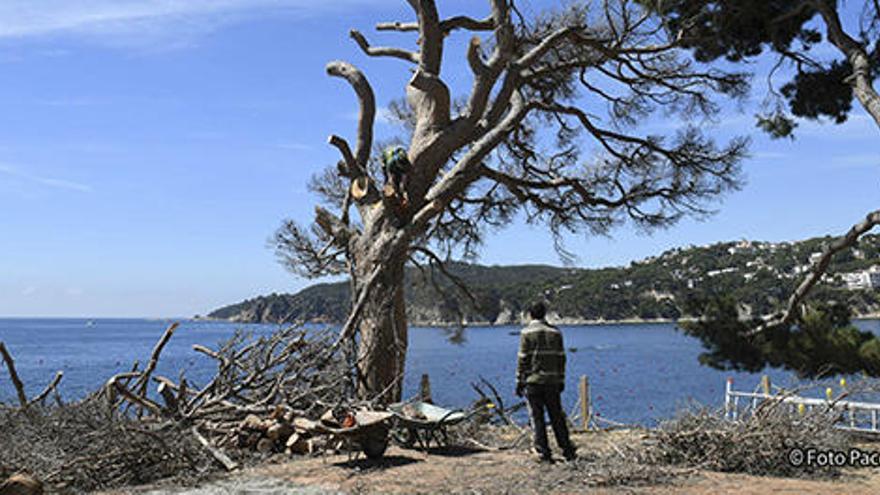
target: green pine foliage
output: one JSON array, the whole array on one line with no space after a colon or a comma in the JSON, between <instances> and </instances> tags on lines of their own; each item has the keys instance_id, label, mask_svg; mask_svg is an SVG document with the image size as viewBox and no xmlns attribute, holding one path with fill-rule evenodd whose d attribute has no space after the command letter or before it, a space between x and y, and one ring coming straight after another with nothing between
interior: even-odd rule
<instances>
[{"instance_id":1,"label":"green pine foliage","mask_svg":"<svg viewBox=\"0 0 880 495\"><path fill-rule=\"evenodd\" d=\"M730 295L700 301L692 310L703 314L701 320L679 323L684 332L701 340L706 351L699 357L702 364L721 369L732 369L756 372L767 366L795 371L802 377L809 378L839 374L865 373L872 376L880 376L880 341L873 333L859 330L851 324L849 309L843 304L818 304L808 309L801 321L794 325L779 325L770 327L755 334L750 332L760 324L759 320L744 321L738 317L737 303Z\"/></svg>"}]
</instances>

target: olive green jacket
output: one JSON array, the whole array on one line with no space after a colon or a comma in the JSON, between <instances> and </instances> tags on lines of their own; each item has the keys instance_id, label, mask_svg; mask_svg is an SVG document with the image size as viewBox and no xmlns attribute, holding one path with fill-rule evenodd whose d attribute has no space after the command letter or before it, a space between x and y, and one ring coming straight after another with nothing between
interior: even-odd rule
<instances>
[{"instance_id":1,"label":"olive green jacket","mask_svg":"<svg viewBox=\"0 0 880 495\"><path fill-rule=\"evenodd\" d=\"M520 332L520 342L517 369L517 385L538 384L563 384L564 380L566 359L561 331L543 320L533 320Z\"/></svg>"}]
</instances>

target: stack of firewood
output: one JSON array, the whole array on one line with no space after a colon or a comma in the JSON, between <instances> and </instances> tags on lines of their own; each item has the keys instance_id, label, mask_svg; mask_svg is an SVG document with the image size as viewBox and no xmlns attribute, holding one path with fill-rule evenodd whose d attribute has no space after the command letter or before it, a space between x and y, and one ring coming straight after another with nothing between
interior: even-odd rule
<instances>
[{"instance_id":1,"label":"stack of firewood","mask_svg":"<svg viewBox=\"0 0 880 495\"><path fill-rule=\"evenodd\" d=\"M334 442L327 434L327 428L342 428L354 426L354 415L338 410L331 409L324 413L318 421L297 415L292 411L279 408L268 417L262 418L256 415L248 415L238 426L234 433L235 443L238 448L251 450L266 454L283 452L288 455L312 455L329 450L336 450L341 446L338 441Z\"/></svg>"}]
</instances>

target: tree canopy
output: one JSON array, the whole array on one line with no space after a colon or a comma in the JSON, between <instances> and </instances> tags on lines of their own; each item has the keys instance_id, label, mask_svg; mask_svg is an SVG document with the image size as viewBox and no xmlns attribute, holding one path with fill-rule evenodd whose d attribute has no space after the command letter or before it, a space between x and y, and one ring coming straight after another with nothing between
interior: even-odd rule
<instances>
[{"instance_id":1,"label":"tree canopy","mask_svg":"<svg viewBox=\"0 0 880 495\"><path fill-rule=\"evenodd\" d=\"M880 98L873 84L880 69L880 3L875 0L861 2L858 14L846 16L845 3L834 0L673 0L669 1L641 0L663 18L669 29L683 33L682 44L691 49L696 60L716 63L721 59L736 65L766 53L776 57L776 62L768 78L768 107L758 119L758 126L775 137L791 136L798 124L791 116L811 119L828 118L838 124L847 121L855 100L880 127ZM860 237L880 223L880 209L869 213L839 238L828 245L809 273L792 293L785 311L767 320L744 322L731 320L731 301L725 298L702 302L706 320L689 326L686 331L700 338L710 351L704 356L709 364L750 368L762 363L795 368L806 374L818 374L825 363L830 370L843 372L863 369L876 374L880 363L880 341L870 333L856 331L845 318L829 318L827 308L812 308L803 302L825 274L834 256L855 245ZM784 64L794 67L792 79L777 89L772 77ZM833 49L831 58L817 56L815 48L825 43ZM848 25L849 17L858 17Z\"/></svg>"},{"instance_id":2,"label":"tree canopy","mask_svg":"<svg viewBox=\"0 0 880 495\"><path fill-rule=\"evenodd\" d=\"M561 254L564 233L604 234L626 220L646 229L669 226L684 215L709 213L712 200L742 184L739 165L748 144L741 138L722 145L700 132L700 118L717 113L716 95L743 97L747 89L745 74L696 64L683 49L681 29L668 29L650 9L633 1L575 2L529 19L522 15L512 0L487 0L488 16L480 20L465 16L441 17L435 0L407 0L415 20L378 23L377 30L392 33L417 33L417 49L373 45L364 34L354 29L350 36L367 57L391 57L412 68L411 79L401 82L407 99L398 106L409 130L403 135L410 168L405 181L381 185L373 136L377 100L366 75L348 61L328 63L327 73L348 82L358 97L360 112L354 147L337 134L329 142L339 150L342 160L313 181L313 189L339 213L318 207L312 227L286 221L274 238L281 261L295 272L309 277L348 272L352 281L352 310L342 330L343 341L360 332L358 371L368 381L361 391L381 392L402 373L406 342L403 279L406 260L438 266L452 256L475 257L487 229L508 225L518 215L549 226ZM471 35L466 53L461 54L473 77L467 95L453 95L441 72L448 38L463 32ZM638 125L653 116L682 117L682 127L650 134Z\"/></svg>"},{"instance_id":3,"label":"tree canopy","mask_svg":"<svg viewBox=\"0 0 880 495\"><path fill-rule=\"evenodd\" d=\"M837 123L844 123L852 112L855 98L880 124L880 103L872 85L877 76L880 59L880 3L874 0L848 3L830 0L639 0L654 9L664 18L670 30L683 32L682 44L691 49L696 60L709 63L721 60L736 63L752 60L763 55L774 56L775 64L768 78L768 104L758 122L759 127L776 137L791 136L797 125L793 117L812 119L827 118ZM793 68L790 79L779 87L774 87L773 76L785 65ZM830 58L818 49L828 43L832 46L837 55ZM857 16L849 27L844 21ZM852 11L860 5L857 13Z\"/></svg>"}]
</instances>

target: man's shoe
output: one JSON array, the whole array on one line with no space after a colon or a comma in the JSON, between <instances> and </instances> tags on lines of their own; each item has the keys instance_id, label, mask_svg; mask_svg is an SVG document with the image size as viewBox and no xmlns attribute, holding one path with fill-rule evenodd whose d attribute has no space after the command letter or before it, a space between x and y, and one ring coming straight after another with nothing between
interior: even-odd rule
<instances>
[{"instance_id":1,"label":"man's shoe","mask_svg":"<svg viewBox=\"0 0 880 495\"><path fill-rule=\"evenodd\" d=\"M573 461L577 459L577 455L574 449L563 453L565 460L569 462Z\"/></svg>"},{"instance_id":2,"label":"man's shoe","mask_svg":"<svg viewBox=\"0 0 880 495\"><path fill-rule=\"evenodd\" d=\"M552 456L548 454L549 455L541 455L536 459L538 463L543 464L553 464L554 462Z\"/></svg>"}]
</instances>

